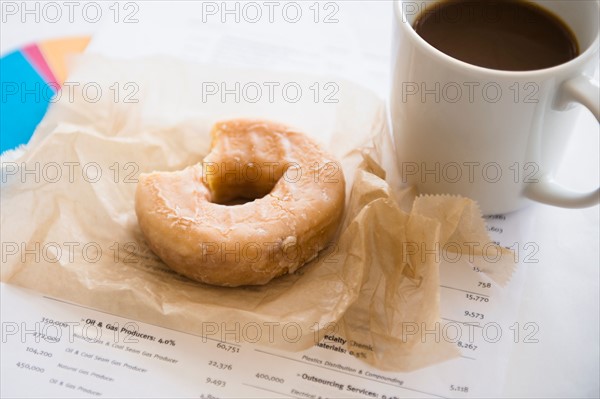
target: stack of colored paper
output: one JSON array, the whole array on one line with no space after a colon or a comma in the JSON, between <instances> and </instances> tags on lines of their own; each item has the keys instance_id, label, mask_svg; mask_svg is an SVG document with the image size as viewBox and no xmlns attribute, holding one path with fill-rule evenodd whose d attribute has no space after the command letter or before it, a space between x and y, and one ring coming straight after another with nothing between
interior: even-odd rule
<instances>
[{"instance_id":1,"label":"stack of colored paper","mask_svg":"<svg viewBox=\"0 0 600 399\"><path fill-rule=\"evenodd\" d=\"M67 78L68 57L73 54L81 53L89 43L90 37L73 37L45 41L29 45L5 55L0 60L1 102L0 125L0 153L28 142L36 127L43 117L55 94Z\"/></svg>"}]
</instances>

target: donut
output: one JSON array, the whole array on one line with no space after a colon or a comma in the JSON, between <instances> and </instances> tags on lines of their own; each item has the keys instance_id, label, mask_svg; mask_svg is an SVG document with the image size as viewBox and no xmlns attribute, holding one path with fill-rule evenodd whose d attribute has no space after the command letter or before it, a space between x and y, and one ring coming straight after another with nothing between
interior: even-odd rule
<instances>
[{"instance_id":1,"label":"donut","mask_svg":"<svg viewBox=\"0 0 600 399\"><path fill-rule=\"evenodd\" d=\"M345 202L345 181L340 163L306 135L282 124L260 120L235 119L216 123L211 131L211 150L202 162L178 171L141 174L135 192L135 210L140 228L149 247L171 269L193 280L214 285L233 287L247 285L264 285L274 278L293 272L317 256L333 239L342 216Z\"/></svg>"}]
</instances>

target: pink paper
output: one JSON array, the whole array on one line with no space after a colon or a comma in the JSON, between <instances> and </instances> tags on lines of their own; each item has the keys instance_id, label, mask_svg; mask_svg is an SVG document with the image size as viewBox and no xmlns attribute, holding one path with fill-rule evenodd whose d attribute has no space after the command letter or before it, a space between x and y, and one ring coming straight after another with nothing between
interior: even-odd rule
<instances>
[{"instance_id":1,"label":"pink paper","mask_svg":"<svg viewBox=\"0 0 600 399\"><path fill-rule=\"evenodd\" d=\"M22 51L25 56L35 68L36 70L50 86L53 90L61 87L42 54L37 44L32 44L23 48Z\"/></svg>"}]
</instances>

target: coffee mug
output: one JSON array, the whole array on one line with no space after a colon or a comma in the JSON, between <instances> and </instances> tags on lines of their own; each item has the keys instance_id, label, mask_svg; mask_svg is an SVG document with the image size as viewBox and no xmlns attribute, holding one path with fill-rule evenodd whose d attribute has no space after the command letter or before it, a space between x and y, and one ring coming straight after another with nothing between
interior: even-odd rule
<instances>
[{"instance_id":1,"label":"coffee mug","mask_svg":"<svg viewBox=\"0 0 600 399\"><path fill-rule=\"evenodd\" d=\"M599 118L599 87L591 81L598 66L599 29L598 20L600 9L598 1L533 1L540 6L558 16L571 28L579 44L580 54L569 61L549 68L525 71L507 71L484 68L461 61L436 49L414 31L413 23L418 15L437 1L421 1L395 0L394 33L392 55L392 84L390 102L390 112L399 170L403 182L414 185L424 194L457 194L476 200L484 214L506 213L517 210L534 201L567 208L578 208L596 205L600 202L600 189L587 193L573 192L557 184L553 179L582 105Z\"/></svg>"}]
</instances>

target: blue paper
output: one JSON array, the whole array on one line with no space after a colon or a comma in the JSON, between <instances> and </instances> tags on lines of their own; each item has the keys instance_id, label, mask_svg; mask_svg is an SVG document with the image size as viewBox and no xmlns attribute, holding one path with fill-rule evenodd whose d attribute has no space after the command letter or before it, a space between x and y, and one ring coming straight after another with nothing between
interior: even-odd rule
<instances>
[{"instance_id":1,"label":"blue paper","mask_svg":"<svg viewBox=\"0 0 600 399\"><path fill-rule=\"evenodd\" d=\"M54 93L53 88L47 84L25 57L21 51L16 51L4 56L0 60L0 153L28 142L38 124L45 114Z\"/></svg>"}]
</instances>

